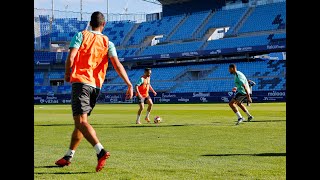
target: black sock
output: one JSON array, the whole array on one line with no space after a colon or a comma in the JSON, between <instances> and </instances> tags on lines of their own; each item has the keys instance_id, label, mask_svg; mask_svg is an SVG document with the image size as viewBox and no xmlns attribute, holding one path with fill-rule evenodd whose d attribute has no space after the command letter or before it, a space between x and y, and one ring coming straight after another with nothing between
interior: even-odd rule
<instances>
[{"instance_id":1,"label":"black sock","mask_svg":"<svg viewBox=\"0 0 320 180\"><path fill-rule=\"evenodd\" d=\"M98 155L97 153L98 160L99 159L105 155L106 153L106 152L103 148Z\"/></svg>"},{"instance_id":2,"label":"black sock","mask_svg":"<svg viewBox=\"0 0 320 180\"><path fill-rule=\"evenodd\" d=\"M72 156L65 156L62 158L68 161L70 161L72 158Z\"/></svg>"}]
</instances>

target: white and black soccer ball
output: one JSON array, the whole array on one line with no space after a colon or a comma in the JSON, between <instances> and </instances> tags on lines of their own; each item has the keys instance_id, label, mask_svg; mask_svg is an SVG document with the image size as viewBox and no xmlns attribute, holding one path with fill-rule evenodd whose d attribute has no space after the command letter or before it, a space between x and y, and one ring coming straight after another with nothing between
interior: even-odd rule
<instances>
[{"instance_id":1,"label":"white and black soccer ball","mask_svg":"<svg viewBox=\"0 0 320 180\"><path fill-rule=\"evenodd\" d=\"M157 124L161 122L161 117L160 116L156 116L154 119L154 123Z\"/></svg>"}]
</instances>

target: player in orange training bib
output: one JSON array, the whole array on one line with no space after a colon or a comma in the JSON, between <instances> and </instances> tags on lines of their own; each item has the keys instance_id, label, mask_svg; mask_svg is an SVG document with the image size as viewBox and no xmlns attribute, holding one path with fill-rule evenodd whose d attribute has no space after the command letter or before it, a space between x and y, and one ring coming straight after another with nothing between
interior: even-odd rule
<instances>
[{"instance_id":1,"label":"player in orange training bib","mask_svg":"<svg viewBox=\"0 0 320 180\"><path fill-rule=\"evenodd\" d=\"M141 124L140 119L141 112L143 111L144 107L144 103L148 103L148 107L147 112L145 119L148 123L150 122L150 118L149 117L153 104L152 100L149 95L149 91L150 89L153 93L155 97L157 94L152 87L150 83L150 78L152 71L151 73L151 68L146 68L144 71L144 75L139 79L135 86L136 94L136 95L138 99L139 107L140 107L137 114L136 124Z\"/></svg>"}]
</instances>

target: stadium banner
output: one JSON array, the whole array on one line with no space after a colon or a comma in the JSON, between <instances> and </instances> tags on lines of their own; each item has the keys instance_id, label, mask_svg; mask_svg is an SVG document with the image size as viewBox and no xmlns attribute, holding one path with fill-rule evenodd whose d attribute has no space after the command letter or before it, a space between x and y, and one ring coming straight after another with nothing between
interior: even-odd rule
<instances>
[{"instance_id":1,"label":"stadium banner","mask_svg":"<svg viewBox=\"0 0 320 180\"><path fill-rule=\"evenodd\" d=\"M59 94L49 93L46 95L34 95L34 104L70 104L71 102L71 95L69 94Z\"/></svg>"},{"instance_id":2,"label":"stadium banner","mask_svg":"<svg viewBox=\"0 0 320 180\"><path fill-rule=\"evenodd\" d=\"M197 57L215 55L226 55L238 53L249 52L267 51L278 50L284 50L286 49L286 45L284 42L283 44L271 45L250 46L243 47L229 48L220 49L206 50L194 51L178 53L171 53L152 55L145 56L127 57L121 58L121 60L126 61L131 61L152 60L168 59L172 58L191 57Z\"/></svg>"},{"instance_id":3,"label":"stadium banner","mask_svg":"<svg viewBox=\"0 0 320 180\"><path fill-rule=\"evenodd\" d=\"M154 103L227 103L233 98L233 94L230 90L230 92L205 92L183 93L158 93L158 95L154 97L151 93L150 95ZM253 103L258 102L286 102L286 91L282 90L276 91L253 91L252 97ZM71 104L71 95L67 94L53 94L52 93L45 95L34 95L34 104ZM101 93L98 98L97 103L137 103L137 98L135 97L131 100L125 100L125 93Z\"/></svg>"}]
</instances>

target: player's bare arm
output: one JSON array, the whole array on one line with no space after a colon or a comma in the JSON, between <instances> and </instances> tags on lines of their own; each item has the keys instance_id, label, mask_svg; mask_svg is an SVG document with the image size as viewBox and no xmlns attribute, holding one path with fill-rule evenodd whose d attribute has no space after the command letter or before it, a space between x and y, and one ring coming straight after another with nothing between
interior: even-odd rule
<instances>
[{"instance_id":1,"label":"player's bare arm","mask_svg":"<svg viewBox=\"0 0 320 180\"><path fill-rule=\"evenodd\" d=\"M66 59L65 66L65 80L66 82L70 82L70 77L71 69L73 65L74 59L78 51L78 48L70 48L70 52L68 54L67 61Z\"/></svg>"},{"instance_id":2,"label":"player's bare arm","mask_svg":"<svg viewBox=\"0 0 320 180\"><path fill-rule=\"evenodd\" d=\"M150 83L149 87L152 92L153 92L154 96L158 95L157 94L153 88L152 87Z\"/></svg>"},{"instance_id":3,"label":"player's bare arm","mask_svg":"<svg viewBox=\"0 0 320 180\"><path fill-rule=\"evenodd\" d=\"M244 90L245 88L247 98L249 103L252 103L252 98L251 100L250 93L248 92L251 92L247 89L249 88L245 86L247 85L243 84Z\"/></svg>"},{"instance_id":4,"label":"player's bare arm","mask_svg":"<svg viewBox=\"0 0 320 180\"><path fill-rule=\"evenodd\" d=\"M112 56L114 57L110 57L110 59L114 68L118 74L124 81L127 84L128 88L126 93L127 99L132 99L133 95L133 89L132 84L129 79L127 74L123 66L120 62L117 56Z\"/></svg>"}]
</instances>

